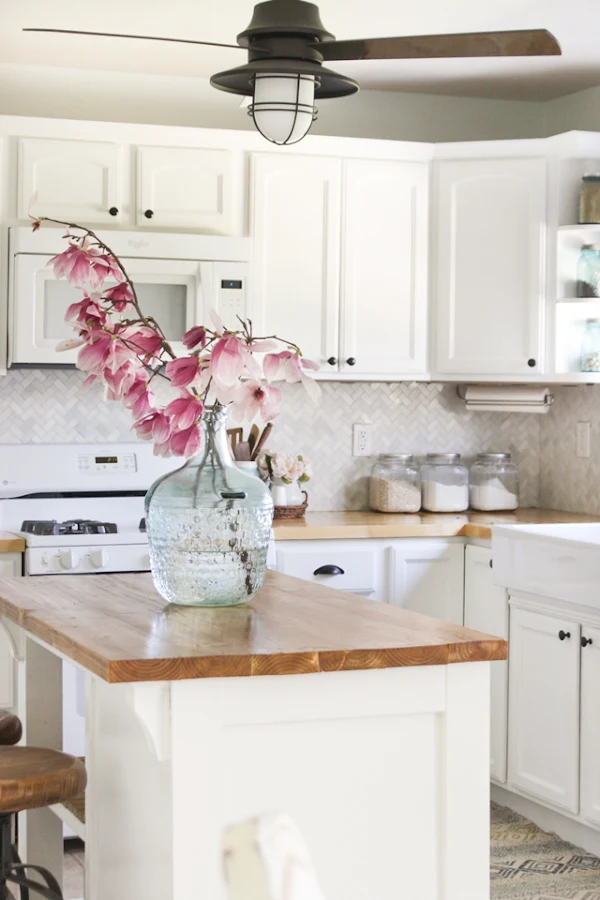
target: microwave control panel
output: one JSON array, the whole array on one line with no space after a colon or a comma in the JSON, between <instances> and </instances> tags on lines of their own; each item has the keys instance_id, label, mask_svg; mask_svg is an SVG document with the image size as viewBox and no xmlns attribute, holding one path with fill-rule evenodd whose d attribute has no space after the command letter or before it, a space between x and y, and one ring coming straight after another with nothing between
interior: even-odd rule
<instances>
[{"instance_id":1,"label":"microwave control panel","mask_svg":"<svg viewBox=\"0 0 600 900\"><path fill-rule=\"evenodd\" d=\"M239 327L238 317L243 319L247 318L246 290L247 284L247 263L219 262L214 264L214 271L215 307L221 319L226 327L232 329Z\"/></svg>"}]
</instances>

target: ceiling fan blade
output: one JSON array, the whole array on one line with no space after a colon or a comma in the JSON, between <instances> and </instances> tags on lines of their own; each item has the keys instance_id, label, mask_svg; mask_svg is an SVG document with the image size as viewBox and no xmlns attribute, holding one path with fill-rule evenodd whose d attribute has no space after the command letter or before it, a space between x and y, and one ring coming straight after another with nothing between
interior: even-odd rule
<instances>
[{"instance_id":1,"label":"ceiling fan blade","mask_svg":"<svg viewBox=\"0 0 600 900\"><path fill-rule=\"evenodd\" d=\"M47 28L30 28L22 28L23 31L30 32L64 34L107 37L158 41L180 43L236 49L247 50L237 44L233 45L213 42L173 38L142 35L110 33L67 29Z\"/></svg>"},{"instance_id":2,"label":"ceiling fan blade","mask_svg":"<svg viewBox=\"0 0 600 900\"><path fill-rule=\"evenodd\" d=\"M378 59L457 58L499 56L532 56L561 55L561 48L555 37L546 30L510 31L398 37L322 42L313 45L323 57L325 61L342 60Z\"/></svg>"}]
</instances>

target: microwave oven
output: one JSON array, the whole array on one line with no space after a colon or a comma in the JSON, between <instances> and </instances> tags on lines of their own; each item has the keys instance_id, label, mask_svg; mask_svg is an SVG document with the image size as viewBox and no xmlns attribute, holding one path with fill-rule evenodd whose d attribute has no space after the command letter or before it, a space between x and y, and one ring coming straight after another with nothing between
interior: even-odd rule
<instances>
[{"instance_id":1,"label":"microwave oven","mask_svg":"<svg viewBox=\"0 0 600 900\"><path fill-rule=\"evenodd\" d=\"M143 312L157 319L176 353L185 353L181 340L184 333L195 324L207 323L210 310L214 308L226 326L233 327L238 317L248 318L248 275L251 247L250 238L203 235L150 233L112 231L98 233L100 238L118 255L135 285ZM63 320L68 306L82 298L81 290L70 286L65 279L57 280L49 263L51 257L64 250L63 229L48 225L33 233L31 228L17 227L9 229L10 266L9 281L9 366L61 367L72 366L76 363L77 351L56 352L58 342L73 335L73 328Z\"/></svg>"}]
</instances>

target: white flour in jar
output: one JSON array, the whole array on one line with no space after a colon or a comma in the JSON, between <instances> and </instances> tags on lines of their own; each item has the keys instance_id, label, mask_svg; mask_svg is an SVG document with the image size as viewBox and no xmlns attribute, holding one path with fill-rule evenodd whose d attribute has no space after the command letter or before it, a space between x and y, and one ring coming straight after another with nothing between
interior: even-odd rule
<instances>
[{"instance_id":1,"label":"white flour in jar","mask_svg":"<svg viewBox=\"0 0 600 900\"><path fill-rule=\"evenodd\" d=\"M469 500L469 494L468 485L445 485L432 480L424 480L422 484L422 504L424 509L433 512L454 512L463 511L468 508Z\"/></svg>"},{"instance_id":2,"label":"white flour in jar","mask_svg":"<svg viewBox=\"0 0 600 900\"><path fill-rule=\"evenodd\" d=\"M474 509L484 511L489 511L512 510L518 508L518 494L511 492L498 478L494 478L484 484L470 487L470 506Z\"/></svg>"},{"instance_id":3,"label":"white flour in jar","mask_svg":"<svg viewBox=\"0 0 600 900\"><path fill-rule=\"evenodd\" d=\"M371 478L370 491L370 505L372 509L382 512L415 512L421 509L421 491L419 485L413 484L409 482L395 479L388 479L376 476Z\"/></svg>"}]
</instances>

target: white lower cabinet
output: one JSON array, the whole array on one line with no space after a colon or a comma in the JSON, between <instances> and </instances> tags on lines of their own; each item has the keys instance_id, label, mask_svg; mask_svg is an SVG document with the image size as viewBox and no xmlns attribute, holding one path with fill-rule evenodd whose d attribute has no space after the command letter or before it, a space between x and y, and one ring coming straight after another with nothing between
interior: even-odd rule
<instances>
[{"instance_id":1,"label":"white lower cabinet","mask_svg":"<svg viewBox=\"0 0 600 900\"><path fill-rule=\"evenodd\" d=\"M469 545L465 547L464 623L466 627L508 640L509 632L508 622L509 616L508 595L506 589L493 583L491 548ZM493 779L500 783L505 783L507 778L508 677L508 661L496 661L491 664L491 712L490 735L490 772Z\"/></svg>"},{"instance_id":2,"label":"white lower cabinet","mask_svg":"<svg viewBox=\"0 0 600 900\"><path fill-rule=\"evenodd\" d=\"M581 816L587 822L600 828L600 627L594 628L584 625L582 629L581 668L581 783L580 804Z\"/></svg>"},{"instance_id":3,"label":"white lower cabinet","mask_svg":"<svg viewBox=\"0 0 600 900\"><path fill-rule=\"evenodd\" d=\"M510 623L509 710L509 781L511 785L533 796L576 815L579 808L579 758L580 626L576 621L557 612L548 614L521 607L511 599Z\"/></svg>"},{"instance_id":4,"label":"white lower cabinet","mask_svg":"<svg viewBox=\"0 0 600 900\"><path fill-rule=\"evenodd\" d=\"M382 549L377 541L359 540L348 540L283 541L276 544L277 571L329 587L360 594L371 599L382 599L383 591L383 580L381 568Z\"/></svg>"},{"instance_id":5,"label":"white lower cabinet","mask_svg":"<svg viewBox=\"0 0 600 900\"><path fill-rule=\"evenodd\" d=\"M428 539L403 539L393 542L389 549L390 571L388 600L391 604L449 622L462 625L464 616L464 544Z\"/></svg>"}]
</instances>

